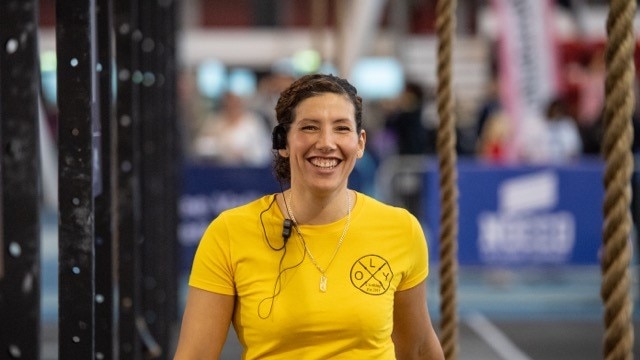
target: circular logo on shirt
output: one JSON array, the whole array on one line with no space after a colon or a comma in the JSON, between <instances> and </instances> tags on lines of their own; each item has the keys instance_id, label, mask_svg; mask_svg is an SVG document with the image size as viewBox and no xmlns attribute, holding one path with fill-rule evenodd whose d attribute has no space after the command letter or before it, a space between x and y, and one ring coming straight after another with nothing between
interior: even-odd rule
<instances>
[{"instance_id":1,"label":"circular logo on shirt","mask_svg":"<svg viewBox=\"0 0 640 360\"><path fill-rule=\"evenodd\" d=\"M391 281L393 277L393 273L387 260L377 255L366 255L357 260L352 266L350 274L351 281L354 286L363 292L370 295L379 295L383 294L389 289Z\"/></svg>"}]
</instances>

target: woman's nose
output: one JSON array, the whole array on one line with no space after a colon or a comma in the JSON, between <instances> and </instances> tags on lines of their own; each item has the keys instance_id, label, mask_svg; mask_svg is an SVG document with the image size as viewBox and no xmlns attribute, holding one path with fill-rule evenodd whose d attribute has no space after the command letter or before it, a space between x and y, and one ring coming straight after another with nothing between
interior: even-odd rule
<instances>
[{"instance_id":1,"label":"woman's nose","mask_svg":"<svg viewBox=\"0 0 640 360\"><path fill-rule=\"evenodd\" d=\"M335 146L335 140L333 132L329 129L324 129L319 132L318 142L317 140L316 145L317 148L325 151L333 149Z\"/></svg>"}]
</instances>

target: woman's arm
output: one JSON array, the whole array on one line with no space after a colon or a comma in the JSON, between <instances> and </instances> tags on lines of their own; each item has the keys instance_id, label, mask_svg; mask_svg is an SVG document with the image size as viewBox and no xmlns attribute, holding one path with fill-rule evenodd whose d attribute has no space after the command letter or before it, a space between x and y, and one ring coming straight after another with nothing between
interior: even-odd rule
<instances>
[{"instance_id":1,"label":"woman's arm","mask_svg":"<svg viewBox=\"0 0 640 360\"><path fill-rule=\"evenodd\" d=\"M392 336L395 347L396 356L398 360L444 360L442 348L431 322L427 307L426 292L426 285L424 281L413 288L395 293L394 308L394 326Z\"/></svg>"},{"instance_id":2,"label":"woman's arm","mask_svg":"<svg viewBox=\"0 0 640 360\"><path fill-rule=\"evenodd\" d=\"M231 321L235 300L234 296L218 294L192 287L189 287L185 311L183 316L179 339L174 360L181 360L186 359L191 360L218 359L224 345Z\"/></svg>"}]
</instances>

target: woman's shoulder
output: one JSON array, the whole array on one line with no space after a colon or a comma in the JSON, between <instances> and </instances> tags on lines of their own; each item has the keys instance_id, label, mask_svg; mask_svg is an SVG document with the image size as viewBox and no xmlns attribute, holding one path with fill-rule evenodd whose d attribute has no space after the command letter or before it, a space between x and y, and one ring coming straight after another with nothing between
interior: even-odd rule
<instances>
[{"instance_id":1,"label":"woman's shoulder","mask_svg":"<svg viewBox=\"0 0 640 360\"><path fill-rule=\"evenodd\" d=\"M238 203L234 205L230 205L227 209L221 211L219 217L231 218L234 217L240 217L248 215L254 216L258 213L263 211L271 206L277 206L272 204L274 202L275 196L274 194L266 194L253 199L248 200Z\"/></svg>"},{"instance_id":2,"label":"woman's shoulder","mask_svg":"<svg viewBox=\"0 0 640 360\"><path fill-rule=\"evenodd\" d=\"M392 205L368 195L358 192L357 195L359 200L363 200L360 203L362 211L366 212L373 213L377 216L392 216L396 217L399 216L401 217L412 216L410 212L404 208L398 206Z\"/></svg>"},{"instance_id":3,"label":"woman's shoulder","mask_svg":"<svg viewBox=\"0 0 640 360\"><path fill-rule=\"evenodd\" d=\"M359 198L356 210L354 213L356 220L355 222L360 226L364 226L369 229L374 229L387 231L390 229L394 229L399 232L410 231L414 231L421 232L421 226L420 222L416 216L405 208L389 204L370 196L365 195L358 193Z\"/></svg>"}]
</instances>

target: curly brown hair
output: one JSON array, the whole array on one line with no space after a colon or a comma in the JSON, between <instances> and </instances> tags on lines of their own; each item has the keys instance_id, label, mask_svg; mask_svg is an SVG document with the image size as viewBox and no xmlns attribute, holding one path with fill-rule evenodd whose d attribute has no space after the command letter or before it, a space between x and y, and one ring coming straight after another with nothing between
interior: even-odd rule
<instances>
[{"instance_id":1,"label":"curly brown hair","mask_svg":"<svg viewBox=\"0 0 640 360\"><path fill-rule=\"evenodd\" d=\"M295 110L299 103L308 98L326 93L332 93L344 95L354 104L355 113L356 129L359 134L362 129L362 98L357 95L357 89L345 79L329 74L312 74L303 76L291 84L290 87L282 92L275 108L278 126L283 128L287 134L295 118ZM281 183L290 183L290 165L288 157L283 157L275 150L275 157L273 165L274 174Z\"/></svg>"}]
</instances>

